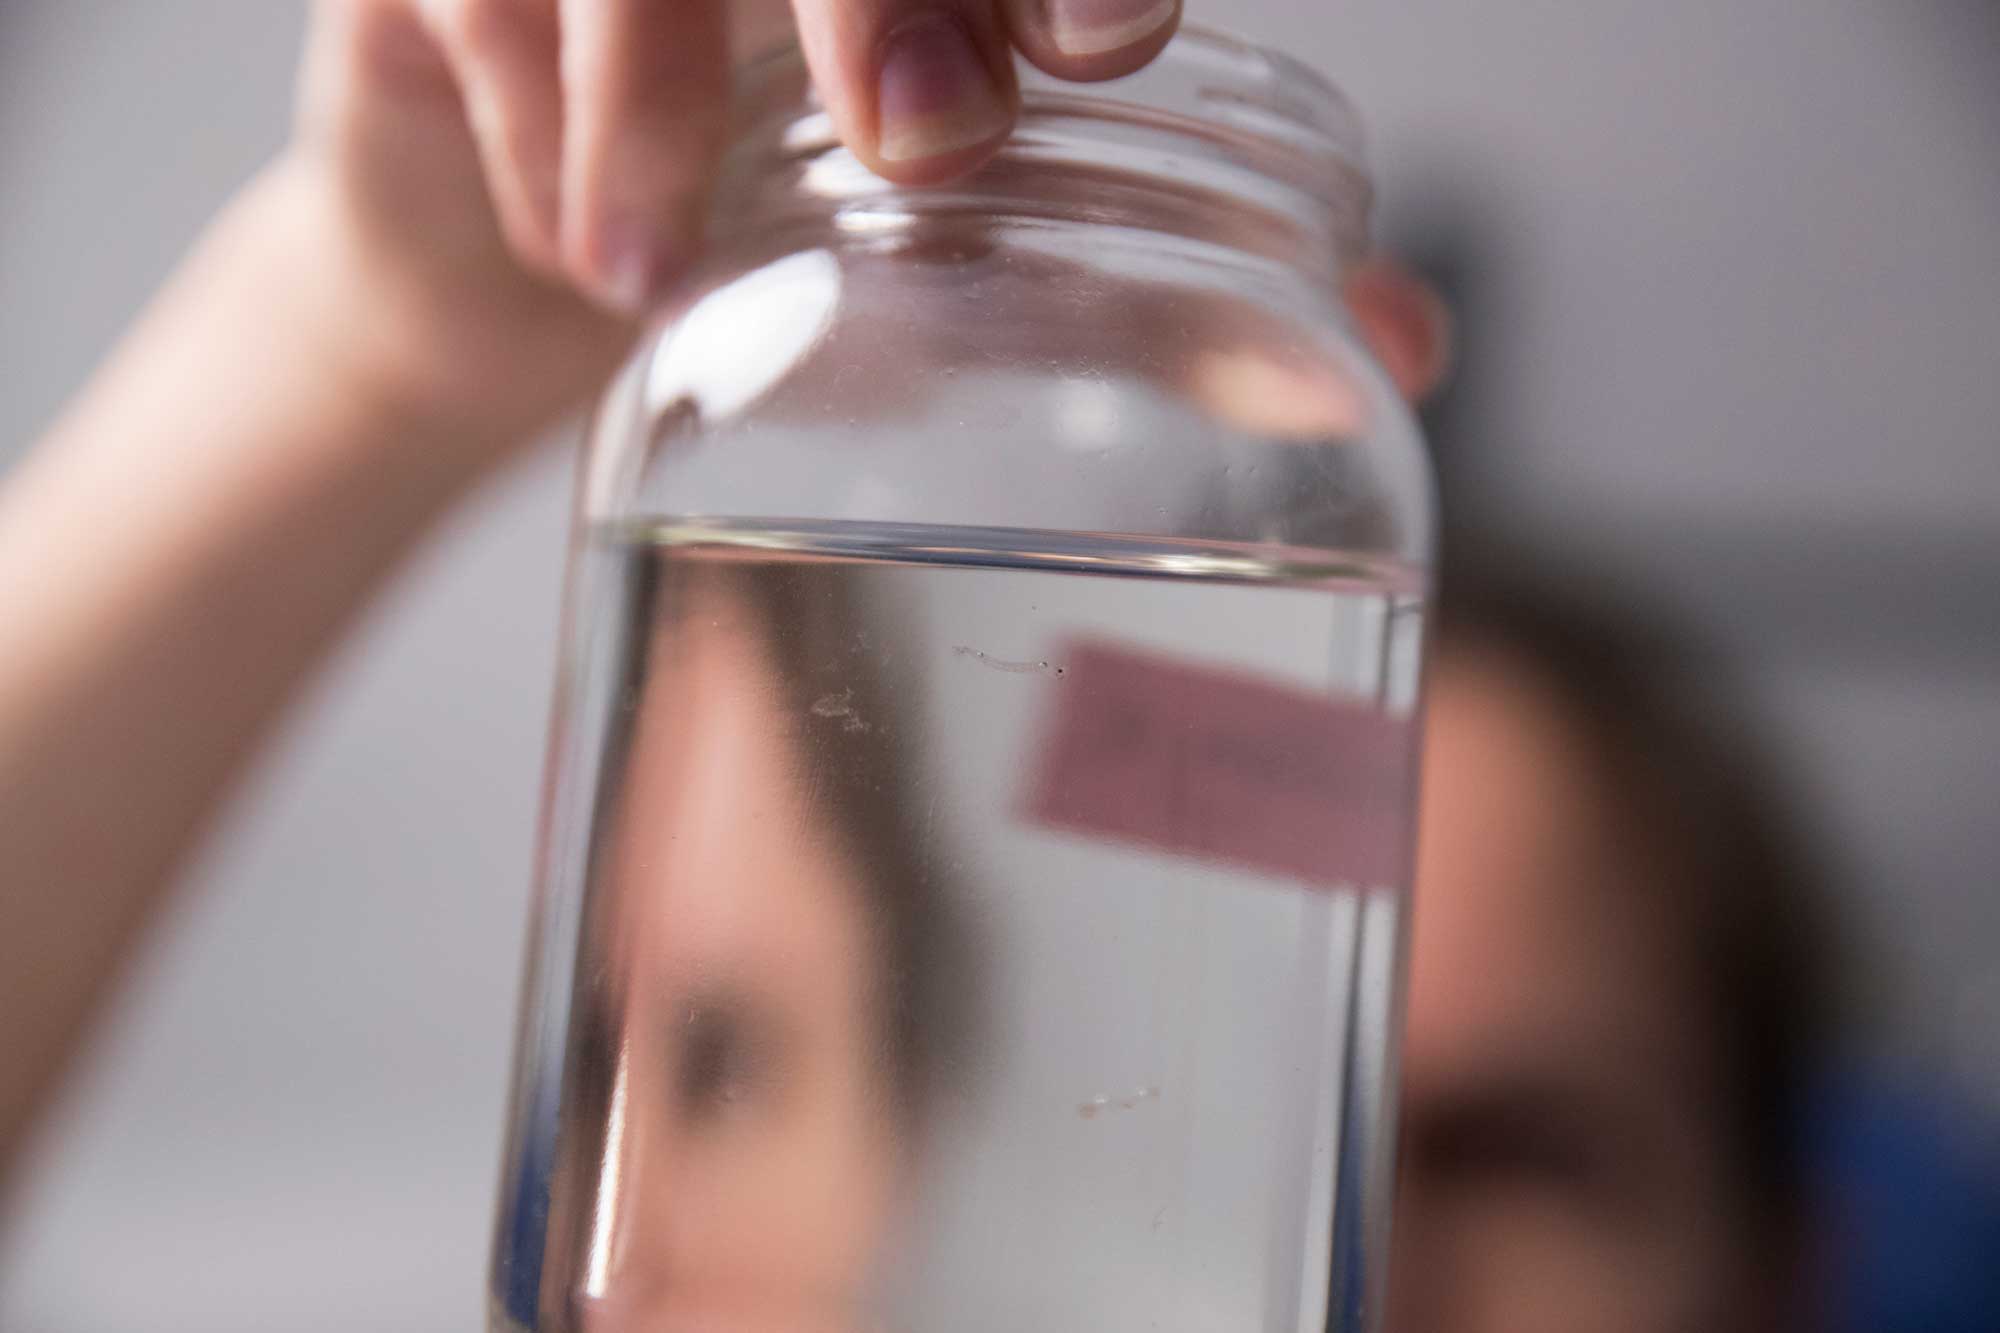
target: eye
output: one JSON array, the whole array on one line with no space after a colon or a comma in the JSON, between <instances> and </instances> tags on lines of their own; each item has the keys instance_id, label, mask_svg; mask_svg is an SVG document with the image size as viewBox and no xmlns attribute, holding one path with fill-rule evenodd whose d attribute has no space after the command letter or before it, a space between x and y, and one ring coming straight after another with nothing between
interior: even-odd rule
<instances>
[{"instance_id":1,"label":"eye","mask_svg":"<svg viewBox=\"0 0 2000 1333\"><path fill-rule=\"evenodd\" d=\"M1589 1184L1594 1175L1593 1155L1586 1145L1572 1136L1561 1135L1548 1129L1511 1126L1479 1145L1485 1168L1491 1173L1566 1189L1581 1189Z\"/></svg>"},{"instance_id":2,"label":"eye","mask_svg":"<svg viewBox=\"0 0 2000 1333\"><path fill-rule=\"evenodd\" d=\"M726 1100L731 1079L737 1039L728 1016L710 1008L698 1008L690 1012L681 1043L678 1087L681 1106L684 1111L698 1111L714 1102Z\"/></svg>"},{"instance_id":3,"label":"eye","mask_svg":"<svg viewBox=\"0 0 2000 1333\"><path fill-rule=\"evenodd\" d=\"M709 997L692 1002L685 1011L677 1045L678 1064L674 1081L678 1110L690 1120L708 1119L748 1102L767 1090L774 1071L771 1042L754 1013L741 1002L728 997Z\"/></svg>"}]
</instances>

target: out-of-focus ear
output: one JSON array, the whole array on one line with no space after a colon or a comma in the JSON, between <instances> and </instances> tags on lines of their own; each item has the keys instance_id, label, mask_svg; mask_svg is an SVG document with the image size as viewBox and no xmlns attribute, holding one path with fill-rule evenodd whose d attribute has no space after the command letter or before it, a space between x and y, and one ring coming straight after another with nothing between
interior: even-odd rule
<instances>
[{"instance_id":1,"label":"out-of-focus ear","mask_svg":"<svg viewBox=\"0 0 2000 1333\"><path fill-rule=\"evenodd\" d=\"M1449 310L1425 281L1393 260L1378 257L1367 260L1350 273L1345 283L1346 297L1362 333L1375 356L1407 399L1417 403L1437 389L1450 371L1452 351L1452 323Z\"/></svg>"}]
</instances>

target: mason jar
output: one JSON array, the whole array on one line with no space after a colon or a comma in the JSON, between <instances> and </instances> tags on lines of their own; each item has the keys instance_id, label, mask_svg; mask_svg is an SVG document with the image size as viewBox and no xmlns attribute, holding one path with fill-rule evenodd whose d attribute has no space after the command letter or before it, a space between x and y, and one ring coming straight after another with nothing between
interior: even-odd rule
<instances>
[{"instance_id":1,"label":"mason jar","mask_svg":"<svg viewBox=\"0 0 2000 1333\"><path fill-rule=\"evenodd\" d=\"M1085 88L1029 78L1018 133L974 176L944 188L902 188L870 175L839 143L794 53L749 68L703 261L599 407L581 467L573 565L491 1292L496 1329L895 1330L899 1333L1300 1333L1372 1327L1383 1276L1431 506L1419 432L1342 308L1340 275L1365 247L1369 191L1354 114L1326 82L1288 58L1211 33L1185 32L1142 74Z\"/></svg>"}]
</instances>

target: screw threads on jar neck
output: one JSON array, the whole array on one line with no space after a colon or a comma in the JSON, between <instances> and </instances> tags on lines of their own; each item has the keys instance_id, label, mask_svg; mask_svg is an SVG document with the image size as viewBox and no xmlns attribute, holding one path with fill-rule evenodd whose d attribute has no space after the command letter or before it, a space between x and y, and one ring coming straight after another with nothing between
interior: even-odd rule
<instances>
[{"instance_id":1,"label":"screw threads on jar neck","mask_svg":"<svg viewBox=\"0 0 2000 1333\"><path fill-rule=\"evenodd\" d=\"M746 70L738 108L743 128L724 174L717 215L730 234L818 225L849 234L893 235L919 229L927 219L989 217L997 223L1077 224L1155 232L1280 264L1327 282L1366 249L1371 194L1357 117L1342 95L1303 65L1232 38L1185 30L1146 71L1106 85L1068 85L1024 71L1022 117L1015 134L986 167L954 185L918 189L897 186L874 176L839 144L829 118L813 97L796 51L771 56Z\"/></svg>"}]
</instances>

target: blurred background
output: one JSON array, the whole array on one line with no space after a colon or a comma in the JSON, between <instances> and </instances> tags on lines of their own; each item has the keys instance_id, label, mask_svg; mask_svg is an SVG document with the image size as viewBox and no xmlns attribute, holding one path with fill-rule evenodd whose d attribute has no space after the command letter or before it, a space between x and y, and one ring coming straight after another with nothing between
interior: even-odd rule
<instances>
[{"instance_id":1,"label":"blurred background","mask_svg":"<svg viewBox=\"0 0 2000 1333\"><path fill-rule=\"evenodd\" d=\"M1460 313L1461 375L1431 413L1442 483L1462 561L1477 561L1500 537L1632 588L1700 629L1743 678L1828 855L1859 956L1857 1064L1974 1142L2000 1117L2000 425L2000 6L1980 0L1533 0L1480 6L1437 0L1241 0L1229 10L1189 0L1190 15L1281 45L1335 76L1373 125L1383 239L1438 279ZM461 513L340 657L240 800L63 1106L0 1236L0 1326L14 1331L478 1327L567 517L567 456L554 448ZM9 0L0 10L0 464L10 465L92 367L219 202L282 142L304 3L270 0Z\"/></svg>"}]
</instances>

